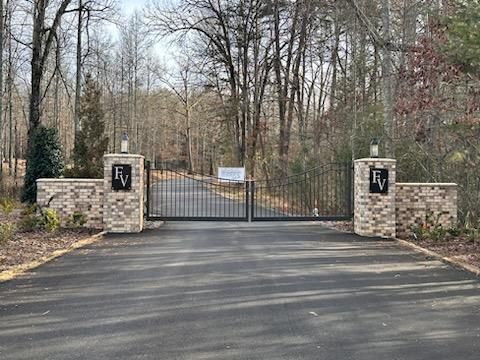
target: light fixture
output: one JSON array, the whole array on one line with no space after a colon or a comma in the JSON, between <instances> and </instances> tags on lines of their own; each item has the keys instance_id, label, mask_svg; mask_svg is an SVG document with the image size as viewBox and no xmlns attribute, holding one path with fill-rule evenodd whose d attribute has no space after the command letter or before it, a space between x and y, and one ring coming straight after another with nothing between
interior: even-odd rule
<instances>
[{"instance_id":1,"label":"light fixture","mask_svg":"<svg viewBox=\"0 0 480 360\"><path fill-rule=\"evenodd\" d=\"M377 138L373 138L370 143L370 157L373 158L378 158L379 156L379 141Z\"/></svg>"},{"instance_id":2,"label":"light fixture","mask_svg":"<svg viewBox=\"0 0 480 360\"><path fill-rule=\"evenodd\" d=\"M124 154L128 154L128 144L129 138L127 132L124 132L122 136L121 143L121 153Z\"/></svg>"}]
</instances>

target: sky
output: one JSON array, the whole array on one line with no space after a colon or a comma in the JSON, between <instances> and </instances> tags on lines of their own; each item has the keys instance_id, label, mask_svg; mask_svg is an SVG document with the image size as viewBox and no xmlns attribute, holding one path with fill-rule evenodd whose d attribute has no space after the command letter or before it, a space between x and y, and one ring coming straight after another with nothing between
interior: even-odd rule
<instances>
[{"instance_id":1,"label":"sky","mask_svg":"<svg viewBox=\"0 0 480 360\"><path fill-rule=\"evenodd\" d=\"M147 0L122 0L120 1L122 9L122 12L127 15L131 13L136 9L140 9L144 7L147 2Z\"/></svg>"},{"instance_id":2,"label":"sky","mask_svg":"<svg viewBox=\"0 0 480 360\"><path fill-rule=\"evenodd\" d=\"M167 44L166 41L162 42L162 40L157 40L157 42L153 48L154 53L160 60L163 64L170 68L175 68L175 57L172 53L172 46ZM121 13L125 16L132 14L136 10L142 10L150 0L119 0ZM118 30L115 25L111 25L110 30L115 38L118 38Z\"/></svg>"}]
</instances>

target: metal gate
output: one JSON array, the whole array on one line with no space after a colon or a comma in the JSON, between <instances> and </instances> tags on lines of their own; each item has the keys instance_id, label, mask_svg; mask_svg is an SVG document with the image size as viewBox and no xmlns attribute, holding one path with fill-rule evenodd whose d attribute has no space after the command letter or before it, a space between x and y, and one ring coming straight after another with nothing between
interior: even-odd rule
<instances>
[{"instance_id":1,"label":"metal gate","mask_svg":"<svg viewBox=\"0 0 480 360\"><path fill-rule=\"evenodd\" d=\"M345 220L352 217L352 169L351 164L343 164L333 163L311 169L303 173L277 179L256 181L252 183L252 221L291 220Z\"/></svg>"},{"instance_id":2,"label":"metal gate","mask_svg":"<svg viewBox=\"0 0 480 360\"><path fill-rule=\"evenodd\" d=\"M151 169L148 163L146 169L146 215L148 220L212 220L241 221L308 220L344 220L352 217L352 164L330 164L315 168L303 173L279 179L253 180L241 182L222 179L212 176L171 168Z\"/></svg>"},{"instance_id":3,"label":"metal gate","mask_svg":"<svg viewBox=\"0 0 480 360\"><path fill-rule=\"evenodd\" d=\"M151 169L147 166L146 182L147 192L146 200L147 210L147 219L152 220L215 220L244 221L248 220L249 203L250 199L246 191L245 184L240 182L224 180L211 176L171 168Z\"/></svg>"}]
</instances>

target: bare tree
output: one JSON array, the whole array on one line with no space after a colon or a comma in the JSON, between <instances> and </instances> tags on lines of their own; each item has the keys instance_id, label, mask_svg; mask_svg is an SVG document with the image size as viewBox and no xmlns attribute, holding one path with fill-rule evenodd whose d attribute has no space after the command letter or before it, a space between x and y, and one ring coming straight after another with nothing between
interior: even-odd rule
<instances>
[{"instance_id":1,"label":"bare tree","mask_svg":"<svg viewBox=\"0 0 480 360\"><path fill-rule=\"evenodd\" d=\"M2 134L3 132L3 120L2 122L3 116L3 56L4 32L5 34L4 27L5 29L4 22L4 1L0 0L0 181L2 180L3 168Z\"/></svg>"}]
</instances>

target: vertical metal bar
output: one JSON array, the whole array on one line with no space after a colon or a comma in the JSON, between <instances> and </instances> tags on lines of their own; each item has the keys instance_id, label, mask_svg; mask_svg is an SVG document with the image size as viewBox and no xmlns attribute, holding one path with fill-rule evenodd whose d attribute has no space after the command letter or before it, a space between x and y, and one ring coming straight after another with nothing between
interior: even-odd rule
<instances>
[{"instance_id":1,"label":"vertical metal bar","mask_svg":"<svg viewBox=\"0 0 480 360\"><path fill-rule=\"evenodd\" d=\"M175 216L179 216L177 214L178 209L179 210L177 205L179 194L178 194L181 189L181 177L179 173L175 172L175 176L176 180L174 183L175 183L174 195L175 201L174 200L175 206ZM178 182L177 180L178 178Z\"/></svg>"},{"instance_id":2,"label":"vertical metal bar","mask_svg":"<svg viewBox=\"0 0 480 360\"><path fill-rule=\"evenodd\" d=\"M291 187L292 197L292 215L295 216L296 216L297 212L296 207L297 209L298 203L297 205L298 193L298 186L293 182ZM294 179L295 179L296 178L291 178ZM296 180L292 180L294 181ZM290 190L290 187L289 188Z\"/></svg>"},{"instance_id":3,"label":"vertical metal bar","mask_svg":"<svg viewBox=\"0 0 480 360\"><path fill-rule=\"evenodd\" d=\"M321 172L320 181L321 182L319 187L320 195L321 202L322 214L326 215L327 213L327 208L325 204L325 189L324 191L325 185L325 171Z\"/></svg>"},{"instance_id":4,"label":"vertical metal bar","mask_svg":"<svg viewBox=\"0 0 480 360\"><path fill-rule=\"evenodd\" d=\"M335 165L335 168L333 173L335 178L334 184L335 186L334 194L335 194L333 201L334 206L333 204L334 215L337 215L338 209L338 180L338 165Z\"/></svg>"},{"instance_id":5,"label":"vertical metal bar","mask_svg":"<svg viewBox=\"0 0 480 360\"><path fill-rule=\"evenodd\" d=\"M207 181L206 184L206 195L209 206L208 209L208 216L211 216L212 210L212 195L211 197L210 192L211 192L207 185Z\"/></svg>"},{"instance_id":6,"label":"vertical metal bar","mask_svg":"<svg viewBox=\"0 0 480 360\"><path fill-rule=\"evenodd\" d=\"M231 185L230 183L225 192L227 193L226 199L225 199L227 203L227 210L224 214L224 216L228 217L232 217L231 212L233 206L234 209L235 203L234 201L233 203L231 199L232 197L231 193L232 189L232 183Z\"/></svg>"},{"instance_id":7,"label":"vertical metal bar","mask_svg":"<svg viewBox=\"0 0 480 360\"><path fill-rule=\"evenodd\" d=\"M160 215L163 216L164 214L163 207L165 204L165 202L163 198L166 191L165 189L166 183L163 178L163 170L160 170L160 174L159 181L157 181L156 188L157 186L157 191L155 196L154 205L155 210L159 209L158 208L158 198L160 195L160 204L161 208L160 211ZM158 170L156 168L155 170L156 174L158 174ZM160 191L160 194L158 194L158 191ZM160 189L159 185L161 185Z\"/></svg>"},{"instance_id":8,"label":"vertical metal bar","mask_svg":"<svg viewBox=\"0 0 480 360\"><path fill-rule=\"evenodd\" d=\"M146 195L146 212L147 220L150 216L150 163L148 160L146 163L146 184L147 188Z\"/></svg>"},{"instance_id":9,"label":"vertical metal bar","mask_svg":"<svg viewBox=\"0 0 480 360\"><path fill-rule=\"evenodd\" d=\"M290 200L288 188L287 187L287 191L285 191L285 182L282 178L281 182L282 196L283 197L281 197L283 201L282 202L280 205L282 209L282 214L287 217L290 211ZM287 204L287 208L288 210L286 215L284 211L284 206L285 202ZM285 195L286 197L286 202L285 199Z\"/></svg>"},{"instance_id":10,"label":"vertical metal bar","mask_svg":"<svg viewBox=\"0 0 480 360\"><path fill-rule=\"evenodd\" d=\"M311 216L312 216L314 207L312 204L312 177L313 179L315 170L313 170L308 178L309 180L308 185L309 189L308 194L307 207L308 215ZM313 174L313 177L312 176Z\"/></svg>"},{"instance_id":11,"label":"vertical metal bar","mask_svg":"<svg viewBox=\"0 0 480 360\"><path fill-rule=\"evenodd\" d=\"M330 215L332 214L331 209L332 211L331 205L332 201L331 196L331 186L332 178L331 180L332 174L332 168L331 170L332 165L330 164L328 169L328 173L327 178L328 176L327 186L327 190L328 198L327 196L328 202L328 214Z\"/></svg>"},{"instance_id":12,"label":"vertical metal bar","mask_svg":"<svg viewBox=\"0 0 480 360\"><path fill-rule=\"evenodd\" d=\"M303 216L307 216L307 201L308 203L307 197L308 199L307 190L307 172L305 172L304 175L304 182L303 180L304 185L302 187L302 197L303 201L302 210L302 214Z\"/></svg>"},{"instance_id":13,"label":"vertical metal bar","mask_svg":"<svg viewBox=\"0 0 480 360\"><path fill-rule=\"evenodd\" d=\"M198 205L199 201L198 196L199 192L198 191L198 181L196 178L194 181L194 185L192 190L193 192L193 196L195 199L193 211L194 209L194 212L193 217L198 216Z\"/></svg>"},{"instance_id":14,"label":"vertical metal bar","mask_svg":"<svg viewBox=\"0 0 480 360\"><path fill-rule=\"evenodd\" d=\"M213 191L212 197L214 208L214 217L217 217L217 210L219 203L217 200L216 193L217 192ZM215 185L212 180L211 184L213 184L213 185L212 189L215 190L216 190Z\"/></svg>"},{"instance_id":15,"label":"vertical metal bar","mask_svg":"<svg viewBox=\"0 0 480 360\"><path fill-rule=\"evenodd\" d=\"M177 194L176 196L177 189L179 186L177 179L178 176L176 172L173 172L173 170L171 170L172 172L172 179L173 177L172 186L172 191L173 209L173 216L176 216L177 214L177 209L176 203Z\"/></svg>"},{"instance_id":16,"label":"vertical metal bar","mask_svg":"<svg viewBox=\"0 0 480 360\"><path fill-rule=\"evenodd\" d=\"M180 195L181 195L180 202L181 211L182 217L188 216L188 210L186 206L186 200L188 192L188 187L187 189L189 177L188 179L188 174L184 169L183 178L183 190Z\"/></svg>"},{"instance_id":17,"label":"vertical metal bar","mask_svg":"<svg viewBox=\"0 0 480 360\"><path fill-rule=\"evenodd\" d=\"M249 221L251 222L254 218L255 204L255 197L256 191L255 180L251 180L250 185L251 206L250 217Z\"/></svg>"},{"instance_id":18,"label":"vertical metal bar","mask_svg":"<svg viewBox=\"0 0 480 360\"><path fill-rule=\"evenodd\" d=\"M352 201L352 164L347 162L346 166L347 182L346 180L347 192L347 214L348 216L352 216L353 211L352 210L353 206Z\"/></svg>"},{"instance_id":19,"label":"vertical metal bar","mask_svg":"<svg viewBox=\"0 0 480 360\"><path fill-rule=\"evenodd\" d=\"M250 213L249 204L250 200L249 196L250 186L250 180L246 180L245 183L245 217L250 223L252 214Z\"/></svg>"},{"instance_id":20,"label":"vertical metal bar","mask_svg":"<svg viewBox=\"0 0 480 360\"><path fill-rule=\"evenodd\" d=\"M173 201L174 197L173 190L174 179L173 178L174 176L172 171L170 169L168 177L172 179L169 182L170 188L171 188L169 192L170 196L169 207L169 216L174 216L174 209L175 209ZM171 214L173 215L170 215Z\"/></svg>"}]
</instances>

